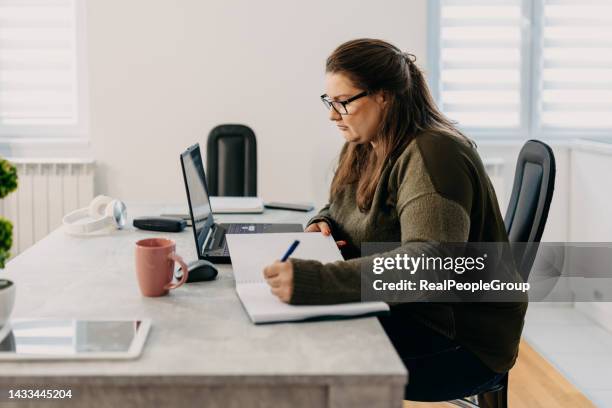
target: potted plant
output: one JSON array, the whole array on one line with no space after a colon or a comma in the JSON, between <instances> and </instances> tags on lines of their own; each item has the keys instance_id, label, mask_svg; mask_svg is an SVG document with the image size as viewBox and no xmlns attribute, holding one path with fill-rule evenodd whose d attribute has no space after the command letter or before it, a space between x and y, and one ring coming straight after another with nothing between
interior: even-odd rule
<instances>
[{"instance_id":1,"label":"potted plant","mask_svg":"<svg viewBox=\"0 0 612 408\"><path fill-rule=\"evenodd\" d=\"M15 285L9 280L0 278L0 328L4 325L9 318L13 308L15 297ZM17 172L15 167L9 162L0 158L0 199L5 197L17 188ZM10 249L12 245L12 235L13 227L10 221L0 216L0 269L4 268L6 262L10 256Z\"/></svg>"}]
</instances>

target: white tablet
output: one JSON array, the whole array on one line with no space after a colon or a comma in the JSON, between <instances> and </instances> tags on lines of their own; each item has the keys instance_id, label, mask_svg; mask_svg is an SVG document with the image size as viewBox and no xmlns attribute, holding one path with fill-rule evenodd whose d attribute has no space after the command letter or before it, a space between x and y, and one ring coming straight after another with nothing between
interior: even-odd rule
<instances>
[{"instance_id":1,"label":"white tablet","mask_svg":"<svg viewBox=\"0 0 612 408\"><path fill-rule=\"evenodd\" d=\"M141 353L151 326L151 319L133 320L85 320L63 319L13 319L0 329L0 360L72 360L95 359L133 359L138 357Z\"/></svg>"}]
</instances>

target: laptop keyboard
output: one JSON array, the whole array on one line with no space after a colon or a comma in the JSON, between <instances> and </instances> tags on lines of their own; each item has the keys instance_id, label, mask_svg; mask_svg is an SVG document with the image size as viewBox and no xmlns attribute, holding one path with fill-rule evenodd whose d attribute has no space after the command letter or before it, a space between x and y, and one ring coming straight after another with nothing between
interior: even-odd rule
<instances>
[{"instance_id":1,"label":"laptop keyboard","mask_svg":"<svg viewBox=\"0 0 612 408\"><path fill-rule=\"evenodd\" d=\"M264 224L230 224L225 226L226 234L239 234L260 233L264 231ZM225 242L226 238L224 234L222 245L223 245L223 251L222 256L229 256L229 248Z\"/></svg>"},{"instance_id":2,"label":"laptop keyboard","mask_svg":"<svg viewBox=\"0 0 612 408\"><path fill-rule=\"evenodd\" d=\"M239 234L252 233L260 233L264 231L264 224L231 224L226 226L226 234L234 234L241 233Z\"/></svg>"}]
</instances>

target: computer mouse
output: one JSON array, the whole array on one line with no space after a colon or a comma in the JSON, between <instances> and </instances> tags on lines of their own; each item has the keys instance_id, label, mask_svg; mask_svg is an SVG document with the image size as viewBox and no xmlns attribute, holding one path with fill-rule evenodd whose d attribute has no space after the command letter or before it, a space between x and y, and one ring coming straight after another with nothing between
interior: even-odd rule
<instances>
[{"instance_id":1,"label":"computer mouse","mask_svg":"<svg viewBox=\"0 0 612 408\"><path fill-rule=\"evenodd\" d=\"M205 281L209 281L215 279L218 274L218 271L214 264L208 261L204 260L197 260L192 262L188 263L188 267L189 273L186 283ZM177 277L179 280L182 275L182 270L180 267L177 273Z\"/></svg>"}]
</instances>

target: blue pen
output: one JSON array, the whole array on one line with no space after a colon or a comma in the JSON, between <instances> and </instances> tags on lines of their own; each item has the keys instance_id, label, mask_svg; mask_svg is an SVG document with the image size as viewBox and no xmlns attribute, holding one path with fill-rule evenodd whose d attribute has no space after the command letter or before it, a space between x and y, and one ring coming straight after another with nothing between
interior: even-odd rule
<instances>
[{"instance_id":1,"label":"blue pen","mask_svg":"<svg viewBox=\"0 0 612 408\"><path fill-rule=\"evenodd\" d=\"M291 255L295 250L299 244L300 242L299 240L295 240L288 249L282 258L281 257L281 262L285 262Z\"/></svg>"}]
</instances>

